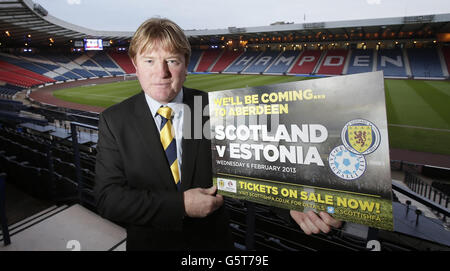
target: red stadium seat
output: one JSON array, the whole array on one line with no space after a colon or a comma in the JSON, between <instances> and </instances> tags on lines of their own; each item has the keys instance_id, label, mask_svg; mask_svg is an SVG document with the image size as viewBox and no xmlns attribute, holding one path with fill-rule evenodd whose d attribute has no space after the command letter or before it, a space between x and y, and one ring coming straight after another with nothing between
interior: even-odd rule
<instances>
[{"instance_id":1,"label":"red stadium seat","mask_svg":"<svg viewBox=\"0 0 450 271\"><path fill-rule=\"evenodd\" d=\"M29 77L23 76L13 72L1 69L0 70L0 80L9 83L16 85L25 87L29 87L42 84L44 82L36 80Z\"/></svg>"},{"instance_id":2,"label":"red stadium seat","mask_svg":"<svg viewBox=\"0 0 450 271\"><path fill-rule=\"evenodd\" d=\"M204 51L204 52L197 67L196 72L206 72L216 60L220 54L222 52L218 50L207 50L209 51Z\"/></svg>"},{"instance_id":3,"label":"red stadium seat","mask_svg":"<svg viewBox=\"0 0 450 271\"><path fill-rule=\"evenodd\" d=\"M51 78L44 76L28 70L22 68L1 60L0 61L0 69L6 70L12 72L32 78L42 82L43 83L48 83L55 82L55 80Z\"/></svg>"},{"instance_id":4,"label":"red stadium seat","mask_svg":"<svg viewBox=\"0 0 450 271\"><path fill-rule=\"evenodd\" d=\"M129 56L125 53L110 52L108 53L115 62L128 74L132 74L136 73L136 71Z\"/></svg>"},{"instance_id":5,"label":"red stadium seat","mask_svg":"<svg viewBox=\"0 0 450 271\"><path fill-rule=\"evenodd\" d=\"M225 51L217 62L211 70L211 72L221 72L225 70L228 66L242 54L242 52L232 51Z\"/></svg>"},{"instance_id":6,"label":"red stadium seat","mask_svg":"<svg viewBox=\"0 0 450 271\"><path fill-rule=\"evenodd\" d=\"M338 49L334 50L331 50L327 51L322 62L317 74L328 75L341 75L343 71L347 57L348 53L348 50Z\"/></svg>"},{"instance_id":7,"label":"red stadium seat","mask_svg":"<svg viewBox=\"0 0 450 271\"><path fill-rule=\"evenodd\" d=\"M322 51L316 50L307 50L302 53L299 58L295 64L288 73L297 74L312 74L320 58Z\"/></svg>"}]
</instances>

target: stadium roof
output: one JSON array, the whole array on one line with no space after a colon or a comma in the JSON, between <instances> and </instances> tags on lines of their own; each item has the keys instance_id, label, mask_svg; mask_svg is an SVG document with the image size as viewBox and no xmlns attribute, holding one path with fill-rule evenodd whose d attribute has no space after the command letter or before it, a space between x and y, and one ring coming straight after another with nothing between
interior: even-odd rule
<instances>
[{"instance_id":1,"label":"stadium roof","mask_svg":"<svg viewBox=\"0 0 450 271\"><path fill-rule=\"evenodd\" d=\"M71 40L87 38L98 38L115 41L128 40L133 34L133 32L105 31L98 31L71 24L50 15L47 10L38 4L33 3L31 0L0 0L0 31L1 41L6 42L7 46L24 46L26 42L31 46L48 46L52 40L55 45L60 45L69 44Z\"/></svg>"},{"instance_id":2,"label":"stadium roof","mask_svg":"<svg viewBox=\"0 0 450 271\"><path fill-rule=\"evenodd\" d=\"M303 23L299 24L278 22L269 26L253 27L229 27L224 29L202 30L184 30L192 43L201 44L206 44L234 39L258 39L264 37L287 36L296 36L300 37L301 42L316 41L364 39L373 37L381 39L404 38L416 38L421 36L427 38L436 37L438 33L450 33L450 14L431 15L373 19L327 22ZM52 16L43 7L28 0L0 0L0 41L3 47L22 47L27 46L36 47L47 46L51 43L58 46L72 46L72 41L87 38L97 38L107 40L111 40L116 44L127 43L134 32L106 31L99 31L86 28L69 23Z\"/></svg>"},{"instance_id":3,"label":"stadium roof","mask_svg":"<svg viewBox=\"0 0 450 271\"><path fill-rule=\"evenodd\" d=\"M388 39L415 38L436 38L438 33L450 33L450 14L440 14L436 15L430 15L399 17L357 20L326 22L303 23L299 24L278 22L268 26L243 28L231 27L226 29L208 30L189 30L185 32L193 40L207 40L208 37L216 39L225 35L227 39L244 39L268 37L276 37L294 35L300 37L301 42L309 42L341 40L363 40L369 38Z\"/></svg>"}]
</instances>

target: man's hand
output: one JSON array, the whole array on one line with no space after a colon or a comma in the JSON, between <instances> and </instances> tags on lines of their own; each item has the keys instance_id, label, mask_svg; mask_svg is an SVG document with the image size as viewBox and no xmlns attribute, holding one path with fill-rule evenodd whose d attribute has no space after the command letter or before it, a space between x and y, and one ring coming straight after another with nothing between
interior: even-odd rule
<instances>
[{"instance_id":1,"label":"man's hand","mask_svg":"<svg viewBox=\"0 0 450 271\"><path fill-rule=\"evenodd\" d=\"M217 186L213 186L207 189L200 188L190 189L184 192L184 198L185 212L187 216L200 218L205 217L219 208L223 203L223 195L216 194Z\"/></svg>"},{"instance_id":2,"label":"man's hand","mask_svg":"<svg viewBox=\"0 0 450 271\"><path fill-rule=\"evenodd\" d=\"M305 233L305 234L309 235L313 233L317 234L321 231L327 234L331 229L331 227L338 228L342 226L342 222L331 217L328 213L322 212L319 213L319 217L314 211L309 211L305 213L293 210L291 210L290 213L291 216L297 223Z\"/></svg>"}]
</instances>

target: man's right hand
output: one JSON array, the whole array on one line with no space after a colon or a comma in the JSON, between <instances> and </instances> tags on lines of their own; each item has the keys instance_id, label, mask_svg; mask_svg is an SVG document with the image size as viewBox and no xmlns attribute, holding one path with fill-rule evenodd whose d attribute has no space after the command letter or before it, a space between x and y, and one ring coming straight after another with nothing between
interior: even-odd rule
<instances>
[{"instance_id":1,"label":"man's right hand","mask_svg":"<svg viewBox=\"0 0 450 271\"><path fill-rule=\"evenodd\" d=\"M184 192L184 198L185 212L187 216L200 218L205 217L219 208L223 203L223 195L216 194L217 186L213 186L207 189L199 188L190 189Z\"/></svg>"}]
</instances>

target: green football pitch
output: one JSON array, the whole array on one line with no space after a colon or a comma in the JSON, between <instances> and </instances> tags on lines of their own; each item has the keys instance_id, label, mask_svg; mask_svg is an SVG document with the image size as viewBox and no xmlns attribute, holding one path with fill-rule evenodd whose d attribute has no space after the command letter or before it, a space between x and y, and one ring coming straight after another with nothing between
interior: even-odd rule
<instances>
[{"instance_id":1,"label":"green football pitch","mask_svg":"<svg viewBox=\"0 0 450 271\"><path fill-rule=\"evenodd\" d=\"M387 116L389 125L389 142L391 148L405 149L450 155L450 81L408 80L385 79ZM98 85L86 85L81 87L58 90L54 92L54 96L60 99L77 103L105 107L115 104L139 92L140 84L136 81L123 81L114 83ZM247 75L197 74L188 76L184 86L209 91L211 91L274 84L309 79L304 77L287 76Z\"/></svg>"}]
</instances>

